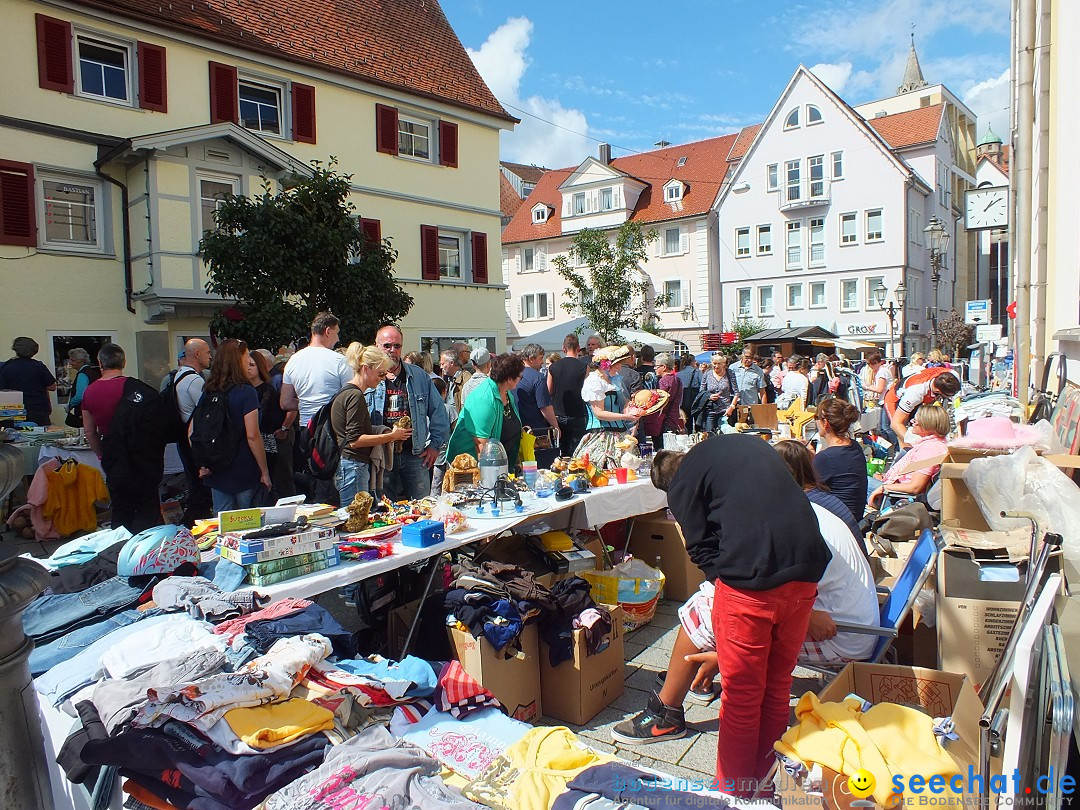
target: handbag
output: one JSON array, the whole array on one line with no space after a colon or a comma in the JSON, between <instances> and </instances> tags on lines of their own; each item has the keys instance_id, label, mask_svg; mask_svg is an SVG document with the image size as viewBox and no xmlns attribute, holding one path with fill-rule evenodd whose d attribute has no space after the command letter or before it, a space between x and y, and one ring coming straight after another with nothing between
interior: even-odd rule
<instances>
[{"instance_id":1,"label":"handbag","mask_svg":"<svg viewBox=\"0 0 1080 810\"><path fill-rule=\"evenodd\" d=\"M529 428L525 427L522 431L519 446L519 461L536 461L535 452L536 438L531 432Z\"/></svg>"}]
</instances>

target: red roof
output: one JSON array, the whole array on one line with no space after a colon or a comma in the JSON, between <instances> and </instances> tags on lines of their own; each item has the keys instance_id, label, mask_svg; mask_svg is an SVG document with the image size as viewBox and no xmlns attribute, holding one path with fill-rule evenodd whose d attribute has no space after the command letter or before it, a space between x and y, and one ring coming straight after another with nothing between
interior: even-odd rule
<instances>
[{"instance_id":1,"label":"red roof","mask_svg":"<svg viewBox=\"0 0 1080 810\"><path fill-rule=\"evenodd\" d=\"M932 142L937 139L944 108L943 103L880 117L867 119L867 123L894 149L898 149Z\"/></svg>"},{"instance_id":2,"label":"red roof","mask_svg":"<svg viewBox=\"0 0 1080 810\"><path fill-rule=\"evenodd\" d=\"M521 206L523 201L505 175L500 170L499 174L500 180L500 209L503 217L510 218L514 215Z\"/></svg>"},{"instance_id":3,"label":"red roof","mask_svg":"<svg viewBox=\"0 0 1080 810\"><path fill-rule=\"evenodd\" d=\"M763 124L756 124L744 127L739 133L736 140L728 156L728 160L737 160L742 158L746 153Z\"/></svg>"},{"instance_id":4,"label":"red roof","mask_svg":"<svg viewBox=\"0 0 1080 810\"><path fill-rule=\"evenodd\" d=\"M738 136L731 134L719 137L615 159L610 163L613 168L647 184L640 196L630 219L643 224L701 215L707 212L715 200L728 169L727 157ZM578 166L545 172L536 187L503 232L503 243L532 241L561 235L562 194L558 188L577 170ZM672 179L682 180L685 185L681 206L664 202L663 186ZM547 222L539 224L532 223L531 210L539 202L544 202L554 209ZM678 165L681 158L686 158L682 166Z\"/></svg>"},{"instance_id":5,"label":"red roof","mask_svg":"<svg viewBox=\"0 0 1080 810\"><path fill-rule=\"evenodd\" d=\"M1004 174L1009 175L1010 165L1010 144L1002 144L1000 155L996 157L991 154L984 154L980 156L979 160L986 160L998 167Z\"/></svg>"},{"instance_id":6,"label":"red roof","mask_svg":"<svg viewBox=\"0 0 1080 810\"><path fill-rule=\"evenodd\" d=\"M507 113L484 82L436 0L351 0L332 2L321 0L185 0L171 3L160 0L74 0L81 5L96 8L142 22L188 33L254 52L275 56L292 62L314 66L374 83L484 112L507 121L517 121Z\"/></svg>"},{"instance_id":7,"label":"red roof","mask_svg":"<svg viewBox=\"0 0 1080 810\"><path fill-rule=\"evenodd\" d=\"M519 177L523 182L535 185L543 174L548 170L545 168L532 165L519 164L505 161L501 161L501 165Z\"/></svg>"}]
</instances>

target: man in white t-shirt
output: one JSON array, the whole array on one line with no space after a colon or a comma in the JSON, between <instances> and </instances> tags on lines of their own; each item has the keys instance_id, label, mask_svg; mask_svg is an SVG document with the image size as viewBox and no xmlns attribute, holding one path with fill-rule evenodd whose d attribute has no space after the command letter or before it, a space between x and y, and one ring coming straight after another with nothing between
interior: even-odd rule
<instances>
[{"instance_id":1,"label":"man in white t-shirt","mask_svg":"<svg viewBox=\"0 0 1080 810\"><path fill-rule=\"evenodd\" d=\"M304 484L308 495L315 495L320 502L335 503L337 496L333 481L318 481L305 473L304 466L308 446L307 426L310 420L353 376L345 357L334 350L339 340L340 320L329 312L320 312L314 318L311 325L309 345L292 356L285 366L279 402L284 411L299 411L300 437L295 446L294 459L299 482Z\"/></svg>"},{"instance_id":2,"label":"man in white t-shirt","mask_svg":"<svg viewBox=\"0 0 1080 810\"><path fill-rule=\"evenodd\" d=\"M163 379L160 388L163 393L171 386L182 422L186 426L190 420L194 409L202 396L205 382L204 373L209 369L211 361L210 347L206 341L198 338L192 338L186 342L179 358L178 367ZM191 527L195 520L208 517L212 513L211 492L203 484L191 456L186 430L181 432L182 440L173 445L184 468L188 489L188 495L181 521L185 526ZM166 447L167 456L171 451Z\"/></svg>"}]
</instances>

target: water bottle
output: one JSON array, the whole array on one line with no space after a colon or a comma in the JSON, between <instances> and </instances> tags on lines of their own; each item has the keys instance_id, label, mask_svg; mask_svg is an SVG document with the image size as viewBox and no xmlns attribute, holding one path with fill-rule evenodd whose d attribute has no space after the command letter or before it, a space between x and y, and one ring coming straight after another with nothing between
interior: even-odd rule
<instances>
[{"instance_id":1,"label":"water bottle","mask_svg":"<svg viewBox=\"0 0 1080 810\"><path fill-rule=\"evenodd\" d=\"M650 440L646 440L639 443L639 451L641 458L641 463L637 472L639 477L651 473L651 467L653 451L653 447Z\"/></svg>"},{"instance_id":2,"label":"water bottle","mask_svg":"<svg viewBox=\"0 0 1080 810\"><path fill-rule=\"evenodd\" d=\"M479 455L478 460L481 478L481 485L486 489L494 488L499 476L508 474L508 459L505 449L501 442L494 440L489 440Z\"/></svg>"}]
</instances>

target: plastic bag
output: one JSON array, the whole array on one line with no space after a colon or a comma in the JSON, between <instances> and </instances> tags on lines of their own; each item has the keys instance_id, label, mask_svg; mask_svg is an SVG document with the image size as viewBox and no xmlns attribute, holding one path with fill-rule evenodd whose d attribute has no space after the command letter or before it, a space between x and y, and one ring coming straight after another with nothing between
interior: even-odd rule
<instances>
[{"instance_id":1,"label":"plastic bag","mask_svg":"<svg viewBox=\"0 0 1080 810\"><path fill-rule=\"evenodd\" d=\"M665 578L663 572L630 555L610 570L604 571L586 571L581 574L593 585L593 598L605 604L630 604L647 602L657 597L662 589Z\"/></svg>"},{"instance_id":2,"label":"plastic bag","mask_svg":"<svg viewBox=\"0 0 1080 810\"><path fill-rule=\"evenodd\" d=\"M962 476L990 527L995 530L1006 531L1021 525L1022 519L1001 517L1001 511L1024 511L1036 516L1041 532L1055 532L1063 535L1066 554L1080 558L1080 490L1072 480L1046 459L1041 458L1028 446L1010 454L972 459Z\"/></svg>"},{"instance_id":3,"label":"plastic bag","mask_svg":"<svg viewBox=\"0 0 1080 810\"><path fill-rule=\"evenodd\" d=\"M442 522L446 533L450 534L467 529L469 526L465 515L459 510L445 500L440 499L431 510L431 519Z\"/></svg>"}]
</instances>

